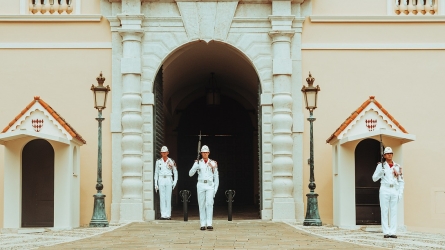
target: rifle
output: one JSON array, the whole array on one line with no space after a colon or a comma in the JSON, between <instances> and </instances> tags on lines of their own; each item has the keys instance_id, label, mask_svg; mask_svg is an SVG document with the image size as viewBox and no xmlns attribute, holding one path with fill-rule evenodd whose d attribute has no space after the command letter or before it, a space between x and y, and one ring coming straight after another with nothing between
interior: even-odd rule
<instances>
[{"instance_id":1,"label":"rifle","mask_svg":"<svg viewBox=\"0 0 445 250\"><path fill-rule=\"evenodd\" d=\"M200 131L198 144L197 153L197 162L199 162L200 151L201 147L201 131Z\"/></svg>"},{"instance_id":2,"label":"rifle","mask_svg":"<svg viewBox=\"0 0 445 250\"><path fill-rule=\"evenodd\" d=\"M384 156L383 151L384 153L382 138L382 134L380 134L380 145L381 159L381 163L383 171L384 169L384 165L383 167L384 161ZM385 177L385 172L384 175Z\"/></svg>"}]
</instances>

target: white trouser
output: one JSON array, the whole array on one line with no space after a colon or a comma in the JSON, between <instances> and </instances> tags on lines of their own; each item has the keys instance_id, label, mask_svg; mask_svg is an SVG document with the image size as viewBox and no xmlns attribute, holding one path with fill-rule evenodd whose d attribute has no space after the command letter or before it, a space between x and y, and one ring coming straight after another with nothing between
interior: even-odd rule
<instances>
[{"instance_id":1,"label":"white trouser","mask_svg":"<svg viewBox=\"0 0 445 250\"><path fill-rule=\"evenodd\" d=\"M213 201L214 191L214 186L213 182L211 183L206 183L198 182L197 187L198 202L199 206L200 221L201 227L210 226L212 226L213 209L214 199Z\"/></svg>"},{"instance_id":2,"label":"white trouser","mask_svg":"<svg viewBox=\"0 0 445 250\"><path fill-rule=\"evenodd\" d=\"M383 234L394 235L396 234L397 226L397 213L398 193L398 189L396 185L393 187L389 187L389 185L384 185L382 184L379 191L379 195L381 212L381 222ZM389 216L388 214L389 211Z\"/></svg>"},{"instance_id":3,"label":"white trouser","mask_svg":"<svg viewBox=\"0 0 445 250\"><path fill-rule=\"evenodd\" d=\"M160 200L160 205L161 217L163 218L167 218L171 217L171 205L172 185L172 177L170 176L165 177L165 179L163 175L160 175L158 181Z\"/></svg>"}]
</instances>

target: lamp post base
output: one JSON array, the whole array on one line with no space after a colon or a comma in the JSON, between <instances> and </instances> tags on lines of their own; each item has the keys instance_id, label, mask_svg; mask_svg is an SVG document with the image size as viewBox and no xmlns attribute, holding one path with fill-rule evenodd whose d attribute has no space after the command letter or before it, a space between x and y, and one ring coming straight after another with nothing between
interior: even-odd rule
<instances>
[{"instance_id":1,"label":"lamp post base","mask_svg":"<svg viewBox=\"0 0 445 250\"><path fill-rule=\"evenodd\" d=\"M307 199L307 210L305 219L303 223L304 226L322 226L322 222L319 215L318 206L318 199L317 201L318 194L314 193L315 192L311 192L307 194L306 193Z\"/></svg>"},{"instance_id":2,"label":"lamp post base","mask_svg":"<svg viewBox=\"0 0 445 250\"><path fill-rule=\"evenodd\" d=\"M94 206L93 215L89 225L89 227L108 227L109 225L106 215L105 210L105 203L104 199L107 196L101 193L96 193L98 194L93 195L94 199Z\"/></svg>"}]
</instances>

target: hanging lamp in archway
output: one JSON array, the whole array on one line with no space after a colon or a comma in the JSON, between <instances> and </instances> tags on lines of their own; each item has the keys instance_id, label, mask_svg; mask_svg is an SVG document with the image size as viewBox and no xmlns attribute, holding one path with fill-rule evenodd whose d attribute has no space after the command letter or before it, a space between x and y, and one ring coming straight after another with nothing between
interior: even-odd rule
<instances>
[{"instance_id":1,"label":"hanging lamp in archway","mask_svg":"<svg viewBox=\"0 0 445 250\"><path fill-rule=\"evenodd\" d=\"M208 86L206 89L206 101L207 105L212 106L221 104L220 103L220 90L217 85L217 83L214 77L215 73L213 72L212 71Z\"/></svg>"}]
</instances>

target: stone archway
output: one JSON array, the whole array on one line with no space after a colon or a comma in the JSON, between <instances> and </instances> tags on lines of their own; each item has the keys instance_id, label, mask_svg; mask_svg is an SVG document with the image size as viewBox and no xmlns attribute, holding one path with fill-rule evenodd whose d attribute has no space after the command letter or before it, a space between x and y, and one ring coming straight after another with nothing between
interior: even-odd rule
<instances>
[{"instance_id":1,"label":"stone archway","mask_svg":"<svg viewBox=\"0 0 445 250\"><path fill-rule=\"evenodd\" d=\"M192 191L192 204L196 204L195 179L188 177L188 171L196 156L199 130L204 134L202 141L212 148L212 156L221 164L220 177L221 184L215 200L216 205L226 207L224 192L228 189L234 189L237 193L237 204L236 208L242 210L245 217L247 210L254 215L246 215L250 218L258 218L260 186L260 175L261 165L258 158L260 148L258 144L259 132L258 120L259 102L258 77L250 62L245 59L242 55L223 43L213 41L209 43L201 42L193 42L173 53L166 59L158 76L162 76L162 82L163 102L156 102L154 109L156 113L153 117L165 117L162 128L155 127L155 131L164 131L164 144L169 146L170 156L177 160L180 171L180 179L177 186L173 193L173 204L179 205L178 190L187 189ZM206 105L206 89L212 72L221 96L221 103L215 107ZM159 89L159 77L157 77L157 88ZM162 122L157 121L155 126L159 126ZM245 164L240 164L243 157ZM153 151L158 150L159 144ZM162 110L163 114L157 114ZM158 105L164 106L159 109Z\"/></svg>"},{"instance_id":2,"label":"stone archway","mask_svg":"<svg viewBox=\"0 0 445 250\"><path fill-rule=\"evenodd\" d=\"M154 219L153 159L157 152L153 151L154 126L153 121L155 99L153 89L156 76L161 67L169 67L169 60L187 50L189 44L196 43L210 44L216 41L226 47L224 52L233 51L250 64L256 74L255 86L261 85L260 99L261 111L261 163L263 167L260 174L261 180L261 218L266 220L285 221L303 220L303 202L302 171L303 167L302 146L302 134L304 129L300 90L302 81L301 70L301 35L304 18L292 10L301 9L303 1L263 2L266 12L260 12L254 18L243 16L257 9L255 5L240 5L236 2L176 2L161 6L156 2L145 1L141 4L136 1L123 3L117 2L104 4L103 12L110 22L113 39L113 85L119 86L113 92L113 114L112 118L113 154L119 155L113 166L113 171L117 176L113 181L112 222L123 222L149 220ZM247 93L258 93L250 91L244 92L240 88L234 92L242 97ZM151 12L154 6L160 7L158 12ZM257 102L253 102L251 106L257 107Z\"/></svg>"}]
</instances>

